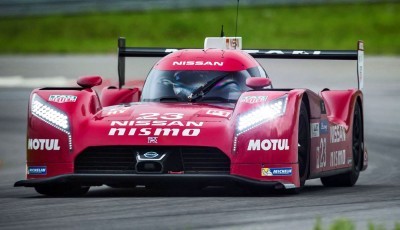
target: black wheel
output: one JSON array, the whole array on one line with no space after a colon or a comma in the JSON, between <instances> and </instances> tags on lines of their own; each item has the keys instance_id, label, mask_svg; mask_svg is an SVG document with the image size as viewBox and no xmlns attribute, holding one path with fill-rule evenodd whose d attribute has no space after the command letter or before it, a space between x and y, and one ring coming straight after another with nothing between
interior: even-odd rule
<instances>
[{"instance_id":1,"label":"black wheel","mask_svg":"<svg viewBox=\"0 0 400 230\"><path fill-rule=\"evenodd\" d=\"M352 149L353 159L352 168L349 173L341 174L333 176L325 177L321 178L321 181L324 186L333 187L348 187L353 186L357 182L360 172L362 168L363 146L363 126L361 110L359 103L356 103L354 110L353 122L352 141Z\"/></svg>"},{"instance_id":2,"label":"black wheel","mask_svg":"<svg viewBox=\"0 0 400 230\"><path fill-rule=\"evenodd\" d=\"M54 185L49 185L39 186L35 187L35 190L39 193L43 195L52 196L67 196L65 197L74 196L81 196L85 194L89 191L90 187L89 186L85 187L80 186L76 185L71 185L58 184Z\"/></svg>"},{"instance_id":3,"label":"black wheel","mask_svg":"<svg viewBox=\"0 0 400 230\"><path fill-rule=\"evenodd\" d=\"M302 101L301 105L299 117L298 132L298 159L299 169L300 189L304 186L305 182L308 176L309 169L310 135L310 126L308 114L305 103L303 102Z\"/></svg>"}]
</instances>

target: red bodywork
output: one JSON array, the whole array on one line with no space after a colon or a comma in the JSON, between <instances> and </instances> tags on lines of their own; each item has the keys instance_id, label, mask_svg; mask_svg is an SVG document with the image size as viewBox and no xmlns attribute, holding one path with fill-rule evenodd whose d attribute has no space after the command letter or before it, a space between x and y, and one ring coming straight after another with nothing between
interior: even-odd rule
<instances>
[{"instance_id":1,"label":"red bodywork","mask_svg":"<svg viewBox=\"0 0 400 230\"><path fill-rule=\"evenodd\" d=\"M69 119L70 135L56 128L31 113L31 104L29 108L27 139L28 137L27 167L47 166L46 174L28 174L26 179L47 178L76 173L75 161L80 154L90 147L112 146L169 147L179 147L192 146L217 148L230 159L230 169L229 174L260 182L278 182L288 188L299 187L298 156L298 120L301 101L307 102L311 130L310 169L308 178L315 178L350 170L352 165L352 120L355 103L363 104L363 96L361 91L357 89L324 91L317 94L309 90L301 89L254 90L243 93L236 104L186 103L172 103L140 102L141 88L140 82L127 83L134 87L120 88L104 86L100 97L92 88L79 88L35 89L30 96L36 95L58 110L65 112ZM153 68L160 70L197 70L240 71L259 66L258 62L247 53L237 50L228 50L211 49L207 50L182 50L162 58ZM239 116L286 95L287 99L286 111L283 115L262 123L238 136L236 132ZM290 175L266 175L262 173L263 168L292 168ZM51 95L66 95L75 96L75 101L60 102L50 101ZM186 172L180 171L166 172L178 177ZM364 150L364 170L367 166L367 156ZM250 98L265 98L266 100L257 101ZM172 64L179 61L179 65Z\"/></svg>"}]
</instances>

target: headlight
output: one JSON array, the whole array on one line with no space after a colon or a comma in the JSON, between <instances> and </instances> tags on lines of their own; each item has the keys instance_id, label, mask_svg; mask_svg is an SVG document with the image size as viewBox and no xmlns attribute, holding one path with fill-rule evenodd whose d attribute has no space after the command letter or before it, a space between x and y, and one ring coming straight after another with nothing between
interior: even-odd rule
<instances>
[{"instance_id":1,"label":"headlight","mask_svg":"<svg viewBox=\"0 0 400 230\"><path fill-rule=\"evenodd\" d=\"M283 96L270 102L244 114L239 117L236 132L236 137L237 136L261 124L265 122L276 118L277 117L281 116L285 113L286 109L287 99L287 95Z\"/></svg>"},{"instance_id":2,"label":"headlight","mask_svg":"<svg viewBox=\"0 0 400 230\"><path fill-rule=\"evenodd\" d=\"M72 148L72 142L71 137L69 120L67 114L62 111L48 103L37 95L38 94L34 94L32 97L31 104L31 113L38 118L50 125L54 127L67 134L68 135L70 151Z\"/></svg>"}]
</instances>

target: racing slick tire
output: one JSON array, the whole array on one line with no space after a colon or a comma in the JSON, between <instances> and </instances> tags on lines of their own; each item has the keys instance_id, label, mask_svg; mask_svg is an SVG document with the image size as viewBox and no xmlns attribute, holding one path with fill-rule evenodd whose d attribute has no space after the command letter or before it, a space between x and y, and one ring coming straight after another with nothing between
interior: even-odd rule
<instances>
[{"instance_id":1,"label":"racing slick tire","mask_svg":"<svg viewBox=\"0 0 400 230\"><path fill-rule=\"evenodd\" d=\"M35 189L37 193L48 196L63 197L69 197L80 196L84 195L89 191L90 187L88 186L71 185L57 184L58 185L54 185L36 186Z\"/></svg>"},{"instance_id":2,"label":"racing slick tire","mask_svg":"<svg viewBox=\"0 0 400 230\"><path fill-rule=\"evenodd\" d=\"M321 181L324 186L331 187L350 187L354 185L357 181L363 164L362 160L363 152L363 126L360 103L356 102L354 110L353 122L352 143L352 152L353 156L352 167L351 171L347 173L331 176L321 178Z\"/></svg>"},{"instance_id":3,"label":"racing slick tire","mask_svg":"<svg viewBox=\"0 0 400 230\"><path fill-rule=\"evenodd\" d=\"M310 160L309 158L310 154L310 123L308 113L305 102L303 100L301 104L298 123L298 153L299 175L300 187L292 189L285 190L285 193L290 194L297 194L304 188L305 182L307 179L309 174Z\"/></svg>"},{"instance_id":4,"label":"racing slick tire","mask_svg":"<svg viewBox=\"0 0 400 230\"><path fill-rule=\"evenodd\" d=\"M308 177L310 164L309 165L310 159L309 160L310 152L310 123L308 115L308 112L305 104L302 100L300 111L298 127L298 157L299 171L300 189L303 188Z\"/></svg>"}]
</instances>

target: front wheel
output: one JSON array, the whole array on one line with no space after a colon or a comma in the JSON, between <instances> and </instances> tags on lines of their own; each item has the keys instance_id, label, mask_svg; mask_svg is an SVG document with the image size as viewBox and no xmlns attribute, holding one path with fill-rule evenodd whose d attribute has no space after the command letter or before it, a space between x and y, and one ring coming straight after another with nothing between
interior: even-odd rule
<instances>
[{"instance_id":1,"label":"front wheel","mask_svg":"<svg viewBox=\"0 0 400 230\"><path fill-rule=\"evenodd\" d=\"M303 102L302 101L301 105L298 124L298 161L299 171L300 189L304 187L306 179L307 179L309 170L309 163L310 141L310 126L308 114L305 103Z\"/></svg>"},{"instance_id":2,"label":"front wheel","mask_svg":"<svg viewBox=\"0 0 400 230\"><path fill-rule=\"evenodd\" d=\"M353 161L351 171L347 173L326 177L321 178L321 181L324 186L331 187L348 187L352 186L357 182L360 172L362 168L363 144L363 126L361 110L359 103L356 103L354 110L353 122L352 141L352 149Z\"/></svg>"},{"instance_id":3,"label":"front wheel","mask_svg":"<svg viewBox=\"0 0 400 230\"><path fill-rule=\"evenodd\" d=\"M35 187L36 192L43 195L61 197L80 196L84 195L88 192L90 188L89 186L85 186L61 184L58 184L54 185L47 185L39 186Z\"/></svg>"},{"instance_id":4,"label":"front wheel","mask_svg":"<svg viewBox=\"0 0 400 230\"><path fill-rule=\"evenodd\" d=\"M285 193L290 194L298 194L302 188L303 188L308 177L309 167L310 167L309 163L310 149L310 124L308 114L308 112L305 104L302 100L301 104L298 122L298 163L299 175L300 187L286 190Z\"/></svg>"}]
</instances>

